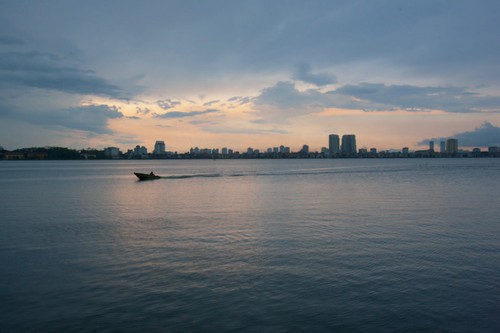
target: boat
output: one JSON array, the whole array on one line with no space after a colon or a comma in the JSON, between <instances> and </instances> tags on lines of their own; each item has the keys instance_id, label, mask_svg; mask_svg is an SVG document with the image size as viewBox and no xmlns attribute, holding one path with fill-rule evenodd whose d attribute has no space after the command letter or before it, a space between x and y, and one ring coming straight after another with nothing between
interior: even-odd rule
<instances>
[{"instance_id":1,"label":"boat","mask_svg":"<svg viewBox=\"0 0 500 333\"><path fill-rule=\"evenodd\" d=\"M134 173L139 179L140 180L152 180L161 178L160 176L156 175L152 172L148 174L140 173L138 173L134 172Z\"/></svg>"}]
</instances>

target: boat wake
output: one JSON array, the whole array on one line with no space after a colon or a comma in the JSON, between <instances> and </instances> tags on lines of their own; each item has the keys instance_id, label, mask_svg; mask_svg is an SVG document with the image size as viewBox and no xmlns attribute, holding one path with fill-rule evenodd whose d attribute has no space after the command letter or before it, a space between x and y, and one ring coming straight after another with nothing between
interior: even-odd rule
<instances>
[{"instance_id":1,"label":"boat wake","mask_svg":"<svg viewBox=\"0 0 500 333\"><path fill-rule=\"evenodd\" d=\"M323 168L305 169L285 170L281 170L261 172L252 172L252 171L236 173L220 173L198 174L190 174L176 175L162 176L161 179L178 179L201 178L228 177L254 177L277 176L285 176L296 175L294 176L319 175L335 174L344 173L364 173L398 171L406 171L405 168L398 169L394 168L390 169L377 169L373 170L362 168L357 169L351 168L341 168L337 167L335 168Z\"/></svg>"},{"instance_id":2,"label":"boat wake","mask_svg":"<svg viewBox=\"0 0 500 333\"><path fill-rule=\"evenodd\" d=\"M221 177L224 175L220 174L194 174L190 175L179 175L163 176L159 177L162 179L178 179L197 178L206 178L217 177Z\"/></svg>"}]
</instances>

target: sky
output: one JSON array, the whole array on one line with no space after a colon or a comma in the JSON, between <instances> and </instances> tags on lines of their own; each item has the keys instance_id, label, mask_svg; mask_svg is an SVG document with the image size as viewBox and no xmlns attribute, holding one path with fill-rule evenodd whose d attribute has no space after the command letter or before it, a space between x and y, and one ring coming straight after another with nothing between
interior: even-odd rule
<instances>
[{"instance_id":1,"label":"sky","mask_svg":"<svg viewBox=\"0 0 500 333\"><path fill-rule=\"evenodd\" d=\"M0 146L10 150L23 147L62 146L78 149L116 146L124 151L140 144L152 150L155 140L164 140L169 151L185 152L192 147L208 148L257 149L285 145L296 151L307 143L313 151L328 146L328 134L356 134L358 147L385 149L425 149L430 141L455 137L463 148L500 146L500 1L385 1L248 0L114 1L0 0Z\"/></svg>"}]
</instances>

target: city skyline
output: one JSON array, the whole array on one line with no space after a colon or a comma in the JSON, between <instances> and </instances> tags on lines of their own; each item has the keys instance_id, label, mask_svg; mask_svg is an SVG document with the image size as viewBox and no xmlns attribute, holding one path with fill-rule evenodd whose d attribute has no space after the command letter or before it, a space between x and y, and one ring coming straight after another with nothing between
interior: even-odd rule
<instances>
[{"instance_id":1,"label":"city skyline","mask_svg":"<svg viewBox=\"0 0 500 333\"><path fill-rule=\"evenodd\" d=\"M328 139L328 147L323 147L319 150L310 149L309 145L305 144L298 150L294 150L287 146L282 145L263 149L251 147L241 150L225 147L192 147L187 151L168 151L164 140L155 141L153 150L149 152L146 146L137 145L125 152L116 147L107 147L101 150L93 148L79 149L72 149L65 147L26 147L10 151L0 146L0 159L16 160L23 159L101 159L105 158L110 159L138 159L150 158L159 159L167 158L171 159L184 158L359 158L401 158L444 157L499 157L500 146L492 145L483 150L477 146L471 150L463 149L459 145L459 140L455 138L442 139L439 143L439 151L435 150L435 144L433 140L429 141L427 149L411 150L407 146L400 149L380 150L375 147L368 148L364 147L357 149L356 138L355 134L343 134L341 145L339 134L329 134Z\"/></svg>"},{"instance_id":2,"label":"city skyline","mask_svg":"<svg viewBox=\"0 0 500 333\"><path fill-rule=\"evenodd\" d=\"M430 143L457 137L462 148L484 147L500 145L500 88L498 36L500 4L494 1L475 3L466 1L403 3L399 1L342 1L238 2L152 1L147 4L125 1L71 3L53 1L1 2L0 10L0 145L9 150L31 146L95 147L99 149L114 146L124 150L137 144L149 146L161 137L171 151L185 151L194 146L222 147L230 145L241 152L249 146L265 148L285 145L297 151L306 143L312 151L330 146L325 140L331 133L356 133L357 148L400 149L424 149Z\"/></svg>"},{"instance_id":3,"label":"city skyline","mask_svg":"<svg viewBox=\"0 0 500 333\"><path fill-rule=\"evenodd\" d=\"M328 137L328 147L323 146L319 149L310 149L309 144L303 144L300 149L292 149L288 146L281 145L268 147L266 148L249 146L245 149L234 149L229 145L218 147L208 147L200 146L190 147L189 151L175 153L205 154L226 155L230 155L234 153L241 154L268 154L327 153L329 157L340 156L348 157L366 153L376 154L380 152L399 152L406 154L414 151L403 145L400 149L392 149L386 150L365 146L357 148L356 138L356 134L346 134L342 135L342 144L340 144L340 135L331 133ZM449 139L439 141L440 146L440 150L435 150L435 142L432 140L428 142L427 149L420 149L419 151L437 152L441 153L454 154L461 152L471 152L463 149L459 145L459 140L455 138L447 138ZM175 152L169 151L163 140L156 140L151 155L164 155ZM146 146L137 145L132 149L127 149L127 151L132 153L136 156L141 155L147 155L149 152ZM486 147L488 151L492 151L496 153L500 150L500 146L493 145ZM480 147L475 147L471 150L474 151L481 151ZM116 147L106 147L105 149L116 149Z\"/></svg>"},{"instance_id":4,"label":"city skyline","mask_svg":"<svg viewBox=\"0 0 500 333\"><path fill-rule=\"evenodd\" d=\"M126 151L133 151L137 155L144 155L151 153L154 155L161 155L167 153L179 152L181 153L196 150L221 150L224 156L224 150L229 150L240 153L256 150L257 152L268 153L297 153L305 150L313 152L322 152L327 151L332 154L337 155L344 155L357 154L362 151L371 152L385 151L390 152L405 151L422 151L426 150L444 153L445 152L452 152L476 150L481 148L486 149L493 147L499 147L500 144L487 145L483 146L467 146L461 145L459 150L459 139L455 138L442 138L425 141L418 149L411 149L406 145L402 144L398 147L387 149L365 144L357 145L356 134L329 134L324 145L317 147L311 147L306 142L298 147L285 146L284 144L259 146L251 145L247 145L242 148L238 147L230 146L224 143L220 145L208 147L200 144L179 150L169 150L165 140L156 140L149 149L150 143L141 144L137 144L133 147L118 147L112 146L92 147L88 146L84 149L85 144L79 147L68 147L77 150L102 149L116 149ZM0 145L0 150L12 150L42 147L62 147L60 146L38 145L33 145L11 149L6 149ZM435 144L439 144L439 150L435 149Z\"/></svg>"}]
</instances>

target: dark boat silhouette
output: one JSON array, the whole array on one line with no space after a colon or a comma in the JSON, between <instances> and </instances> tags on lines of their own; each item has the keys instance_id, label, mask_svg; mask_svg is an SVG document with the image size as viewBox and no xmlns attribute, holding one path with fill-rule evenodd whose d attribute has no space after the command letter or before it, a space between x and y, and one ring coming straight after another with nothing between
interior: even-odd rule
<instances>
[{"instance_id":1,"label":"dark boat silhouette","mask_svg":"<svg viewBox=\"0 0 500 333\"><path fill-rule=\"evenodd\" d=\"M161 178L160 176L156 175L152 172L150 174L138 173L134 172L134 173L139 179L140 180L152 180Z\"/></svg>"}]
</instances>

